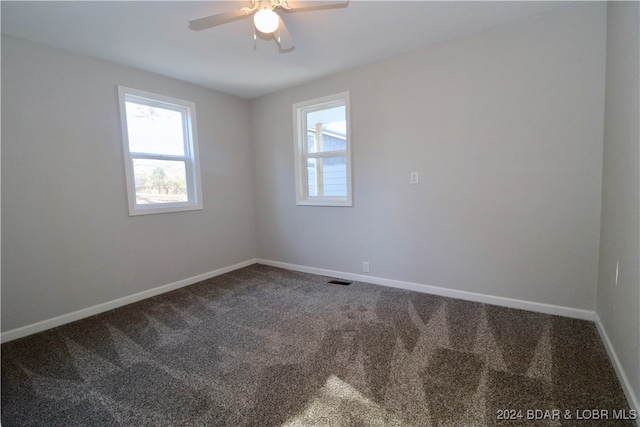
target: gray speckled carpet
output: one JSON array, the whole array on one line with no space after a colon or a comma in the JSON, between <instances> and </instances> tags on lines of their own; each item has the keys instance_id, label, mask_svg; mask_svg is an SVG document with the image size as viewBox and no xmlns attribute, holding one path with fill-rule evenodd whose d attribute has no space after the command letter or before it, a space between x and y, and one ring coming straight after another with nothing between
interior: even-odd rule
<instances>
[{"instance_id":1,"label":"gray speckled carpet","mask_svg":"<svg viewBox=\"0 0 640 427\"><path fill-rule=\"evenodd\" d=\"M349 287L326 283L330 279L256 264L188 287L2 345L2 426L357 426L471 426L516 425L547 426L634 425L634 421L613 420L630 409L593 323L412 292L356 282ZM587 420L590 410L608 410L609 420ZM534 410L549 411L547 420L531 419L543 414ZM513 420L499 420L500 414Z\"/></svg>"}]
</instances>

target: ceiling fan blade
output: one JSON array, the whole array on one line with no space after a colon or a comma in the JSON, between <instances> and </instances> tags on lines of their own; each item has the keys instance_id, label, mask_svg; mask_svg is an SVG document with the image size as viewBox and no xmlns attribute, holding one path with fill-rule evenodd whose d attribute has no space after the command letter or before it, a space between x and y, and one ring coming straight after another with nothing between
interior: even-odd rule
<instances>
[{"instance_id":1,"label":"ceiling fan blade","mask_svg":"<svg viewBox=\"0 0 640 427\"><path fill-rule=\"evenodd\" d=\"M246 6L235 10L205 17L189 21L189 25L190 29L197 31L203 30L209 28L230 22L237 19L245 17L255 10Z\"/></svg>"},{"instance_id":2,"label":"ceiling fan blade","mask_svg":"<svg viewBox=\"0 0 640 427\"><path fill-rule=\"evenodd\" d=\"M286 53L291 51L295 48L293 40L288 30L282 17L280 17L279 23L278 30L273 33L273 37L278 45L280 53Z\"/></svg>"},{"instance_id":3,"label":"ceiling fan blade","mask_svg":"<svg viewBox=\"0 0 640 427\"><path fill-rule=\"evenodd\" d=\"M287 4L282 8L288 12L293 12L315 10L344 7L348 6L349 0L288 0L282 2Z\"/></svg>"}]
</instances>

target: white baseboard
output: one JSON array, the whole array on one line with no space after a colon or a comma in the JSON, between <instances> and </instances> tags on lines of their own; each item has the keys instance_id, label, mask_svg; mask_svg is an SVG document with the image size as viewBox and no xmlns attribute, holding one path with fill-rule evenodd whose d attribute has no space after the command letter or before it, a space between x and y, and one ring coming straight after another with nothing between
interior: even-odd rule
<instances>
[{"instance_id":1,"label":"white baseboard","mask_svg":"<svg viewBox=\"0 0 640 427\"><path fill-rule=\"evenodd\" d=\"M5 332L0 335L0 342L6 342L59 326L177 289L257 263L291 270L337 278L368 283L448 297L525 310L586 320L594 321L617 374L630 406L640 414L640 406L638 398L633 390L602 323L596 313L592 311L548 304L489 295L439 287L366 275L349 273L286 263L263 259L251 259L246 261L195 276L121 298ZM637 423L640 427L640 418Z\"/></svg>"},{"instance_id":2,"label":"white baseboard","mask_svg":"<svg viewBox=\"0 0 640 427\"><path fill-rule=\"evenodd\" d=\"M220 275L257 263L257 259L251 259L246 261L195 276L148 290L83 309L15 329L0 334L0 342L6 342L59 326L129 304L161 294L177 289Z\"/></svg>"},{"instance_id":3,"label":"white baseboard","mask_svg":"<svg viewBox=\"0 0 640 427\"><path fill-rule=\"evenodd\" d=\"M290 270L350 280L409 290L436 295L519 309L592 321L596 319L593 311L549 304L508 298L439 287L366 275L349 273L292 264L263 259L257 259L257 263Z\"/></svg>"},{"instance_id":4,"label":"white baseboard","mask_svg":"<svg viewBox=\"0 0 640 427\"><path fill-rule=\"evenodd\" d=\"M476 293L378 277L367 275L356 274L261 259L253 259L161 286L145 291L46 320L5 332L0 335L0 342L6 342L68 323L148 298L186 286L244 267L257 263L297 271L397 288L495 305L587 320L595 321L595 313L591 311L561 306Z\"/></svg>"},{"instance_id":5,"label":"white baseboard","mask_svg":"<svg viewBox=\"0 0 640 427\"><path fill-rule=\"evenodd\" d=\"M640 425L640 402L632 387L613 346L609 338L605 328L597 314L596 315L595 324L609 356L617 375L628 402L632 410L635 410L639 417L636 421L639 427Z\"/></svg>"}]
</instances>

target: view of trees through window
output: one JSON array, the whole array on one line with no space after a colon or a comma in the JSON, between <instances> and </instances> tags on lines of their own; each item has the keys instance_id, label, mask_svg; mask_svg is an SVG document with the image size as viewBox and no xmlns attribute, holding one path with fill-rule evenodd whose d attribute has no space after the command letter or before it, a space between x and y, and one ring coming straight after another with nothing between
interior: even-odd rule
<instances>
[{"instance_id":1,"label":"view of trees through window","mask_svg":"<svg viewBox=\"0 0 640 427\"><path fill-rule=\"evenodd\" d=\"M132 157L136 196L136 204L172 203L188 201L186 177L187 173L185 161L178 158L184 156L185 151L182 112L128 101L126 105L129 145Z\"/></svg>"},{"instance_id":2,"label":"view of trees through window","mask_svg":"<svg viewBox=\"0 0 640 427\"><path fill-rule=\"evenodd\" d=\"M180 202L187 202L186 174L184 162L143 159L133 159L137 204Z\"/></svg>"}]
</instances>

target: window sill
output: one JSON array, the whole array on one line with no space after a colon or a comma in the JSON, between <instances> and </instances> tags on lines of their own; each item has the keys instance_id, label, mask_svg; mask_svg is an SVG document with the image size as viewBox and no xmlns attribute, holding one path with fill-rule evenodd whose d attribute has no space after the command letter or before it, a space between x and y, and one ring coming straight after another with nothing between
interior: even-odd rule
<instances>
[{"instance_id":1,"label":"window sill","mask_svg":"<svg viewBox=\"0 0 640 427\"><path fill-rule=\"evenodd\" d=\"M352 207L354 203L350 200L340 199L336 199L322 198L324 199L312 200L300 200L296 201L296 205L301 206L309 206L332 207Z\"/></svg>"}]
</instances>

